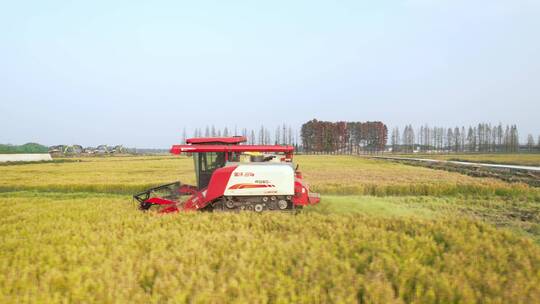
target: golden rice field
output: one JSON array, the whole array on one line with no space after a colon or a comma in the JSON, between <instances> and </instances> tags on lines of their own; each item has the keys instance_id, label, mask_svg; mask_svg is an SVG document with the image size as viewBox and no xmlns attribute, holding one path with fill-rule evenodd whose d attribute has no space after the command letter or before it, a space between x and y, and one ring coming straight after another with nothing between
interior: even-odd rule
<instances>
[{"instance_id":1,"label":"golden rice field","mask_svg":"<svg viewBox=\"0 0 540 304\"><path fill-rule=\"evenodd\" d=\"M453 195L457 194L512 195L537 195L539 191L531 191L525 184L509 184L496 179L470 177L461 174L410 166L383 161L349 156L296 156L296 162L307 177L313 189L322 193L331 194L398 195ZM127 194L160 184L180 180L185 183L194 183L194 176L192 160L186 157L159 156L157 157L119 157L85 158L78 162L30 164L22 166L0 166L0 191L25 190L56 191L60 192L81 191L92 191Z\"/></svg>"},{"instance_id":2,"label":"golden rice field","mask_svg":"<svg viewBox=\"0 0 540 304\"><path fill-rule=\"evenodd\" d=\"M92 158L77 162L0 166L0 303L372 303L536 303L540 297L540 201L537 188L387 162L349 157L323 156L305 156L296 158L307 180L322 193L323 202L296 215L273 213L256 214L252 213L228 214L197 213L162 215L139 212L127 193L145 186L178 180L193 182L191 159L163 157ZM415 195L418 187L427 187L431 195ZM386 190L370 193L372 184ZM438 187L455 190L441 192ZM390 189L403 189L395 194Z\"/></svg>"}]
</instances>

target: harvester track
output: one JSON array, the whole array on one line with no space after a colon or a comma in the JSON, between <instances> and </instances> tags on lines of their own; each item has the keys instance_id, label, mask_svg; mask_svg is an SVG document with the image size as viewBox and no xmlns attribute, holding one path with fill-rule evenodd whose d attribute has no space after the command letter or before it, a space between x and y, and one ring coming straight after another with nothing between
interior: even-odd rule
<instances>
[{"instance_id":1,"label":"harvester track","mask_svg":"<svg viewBox=\"0 0 540 304\"><path fill-rule=\"evenodd\" d=\"M295 210L291 196L236 196L232 197L223 197L222 199L218 200L211 204L212 211L225 212L253 211L258 212L273 211L290 212Z\"/></svg>"}]
</instances>

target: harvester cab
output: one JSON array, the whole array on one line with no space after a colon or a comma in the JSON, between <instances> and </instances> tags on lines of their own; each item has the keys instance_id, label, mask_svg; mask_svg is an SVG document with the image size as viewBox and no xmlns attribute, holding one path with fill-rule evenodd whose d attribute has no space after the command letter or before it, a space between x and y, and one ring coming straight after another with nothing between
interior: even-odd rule
<instances>
[{"instance_id":1,"label":"harvester cab","mask_svg":"<svg viewBox=\"0 0 540 304\"><path fill-rule=\"evenodd\" d=\"M172 146L170 153L192 155L194 163L197 186L191 186L177 182L156 187L134 195L135 199L139 202L140 209L145 210L156 207L163 213L196 210L221 211L231 211L250 210L261 212L266 210L291 211L305 206L319 203L320 195L310 192L308 185L304 182L301 173L293 167L292 160L294 147L290 146L268 145L243 145L246 137L235 137L211 138L195 138L187 139L185 144Z\"/></svg>"},{"instance_id":2,"label":"harvester cab","mask_svg":"<svg viewBox=\"0 0 540 304\"><path fill-rule=\"evenodd\" d=\"M224 167L228 161L234 161L239 159L239 153L227 152L194 152L193 155L194 165L198 189L202 189L208 186L211 177L215 170ZM234 137L230 138L194 138L185 140L187 144L196 145L237 145L245 141L245 137Z\"/></svg>"}]
</instances>

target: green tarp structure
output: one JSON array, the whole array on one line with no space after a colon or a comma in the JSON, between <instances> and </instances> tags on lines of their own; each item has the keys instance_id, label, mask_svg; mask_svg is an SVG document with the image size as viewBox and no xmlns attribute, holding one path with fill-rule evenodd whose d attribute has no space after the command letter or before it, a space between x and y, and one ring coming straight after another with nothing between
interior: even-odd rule
<instances>
[{"instance_id":1,"label":"green tarp structure","mask_svg":"<svg viewBox=\"0 0 540 304\"><path fill-rule=\"evenodd\" d=\"M26 144L17 146L17 145L9 145L0 144L0 154L16 154L25 153L23 154L32 153L48 153L48 147L35 143L28 143Z\"/></svg>"}]
</instances>

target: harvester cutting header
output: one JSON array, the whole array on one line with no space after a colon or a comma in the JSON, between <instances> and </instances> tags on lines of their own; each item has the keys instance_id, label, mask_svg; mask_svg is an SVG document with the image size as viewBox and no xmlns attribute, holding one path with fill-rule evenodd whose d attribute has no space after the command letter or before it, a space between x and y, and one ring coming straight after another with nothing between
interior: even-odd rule
<instances>
[{"instance_id":1,"label":"harvester cutting header","mask_svg":"<svg viewBox=\"0 0 540 304\"><path fill-rule=\"evenodd\" d=\"M192 154L194 161L197 185L187 185L177 182L156 187L134 195L135 199L140 203L140 209L147 210L153 207L158 207L162 213L185 211L205 210L212 211L235 211L246 210L260 212L267 210L288 211L319 203L321 197L316 193L310 192L308 186L303 180L302 174L293 164L293 157L294 147L290 146L268 145L239 145L246 141L245 137L239 137L199 138L186 139L186 144L180 145L173 145L170 151L173 154Z\"/></svg>"}]
</instances>

